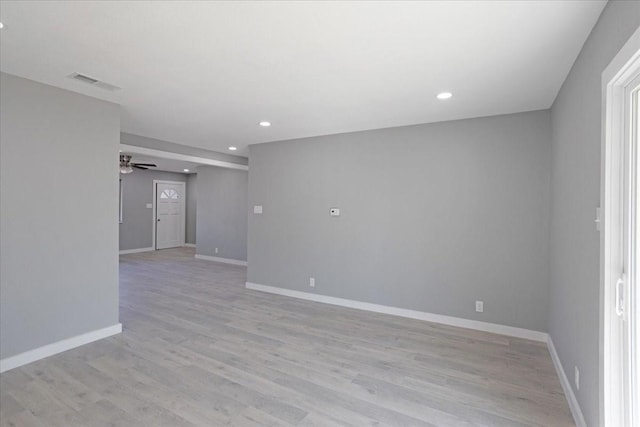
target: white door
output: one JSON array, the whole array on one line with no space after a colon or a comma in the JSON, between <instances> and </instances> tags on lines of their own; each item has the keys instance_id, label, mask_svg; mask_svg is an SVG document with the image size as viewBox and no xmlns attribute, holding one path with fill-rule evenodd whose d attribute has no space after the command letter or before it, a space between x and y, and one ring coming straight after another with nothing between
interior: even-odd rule
<instances>
[{"instance_id":1,"label":"white door","mask_svg":"<svg viewBox=\"0 0 640 427\"><path fill-rule=\"evenodd\" d=\"M613 377L618 378L616 390L611 391L619 403L620 415L617 426L640 426L637 402L638 398L638 381L637 377L638 359L638 350L636 346L638 318L637 307L638 283L640 283L640 209L640 159L638 129L640 122L639 98L640 90L640 74L633 80L624 88L623 99L623 116L624 128L620 135L622 137L624 165L622 169L623 175L623 195L620 205L622 217L621 226L622 234L618 244L622 244L622 259L619 277L612 292L611 340L612 350L611 368Z\"/></svg>"},{"instance_id":2,"label":"white door","mask_svg":"<svg viewBox=\"0 0 640 427\"><path fill-rule=\"evenodd\" d=\"M621 294L617 298L618 304L616 309L620 312L622 347L622 366L621 373L624 379L622 387L625 407L626 425L633 426L640 426L640 379L638 378L640 365L640 353L638 348L640 335L640 294L639 290L640 278L640 136L640 74L626 87L626 99L625 104L629 107L628 123L625 127L628 135L625 139L629 141L631 147L630 154L634 157L631 163L631 179L635 182L630 186L632 206L628 213L633 216L626 227L625 231L630 237L627 252L629 278L628 282L621 290Z\"/></svg>"},{"instance_id":3,"label":"white door","mask_svg":"<svg viewBox=\"0 0 640 427\"><path fill-rule=\"evenodd\" d=\"M604 268L603 309L604 328L603 332L604 416L604 425L627 427L640 425L639 383L638 376L640 365L638 346L640 319L640 294L637 289L640 282L640 143L638 128L640 120L640 50L634 67L627 67L623 76L614 84L610 84L606 93L607 108L604 171L604 193L605 225L602 243Z\"/></svg>"},{"instance_id":4,"label":"white door","mask_svg":"<svg viewBox=\"0 0 640 427\"><path fill-rule=\"evenodd\" d=\"M156 249L162 249L181 246L184 244L184 183L156 183Z\"/></svg>"}]
</instances>

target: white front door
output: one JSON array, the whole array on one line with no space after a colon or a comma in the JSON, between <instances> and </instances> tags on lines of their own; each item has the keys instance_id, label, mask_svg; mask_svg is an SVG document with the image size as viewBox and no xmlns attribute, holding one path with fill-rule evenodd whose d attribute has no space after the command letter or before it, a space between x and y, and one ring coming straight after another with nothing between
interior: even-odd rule
<instances>
[{"instance_id":1,"label":"white front door","mask_svg":"<svg viewBox=\"0 0 640 427\"><path fill-rule=\"evenodd\" d=\"M181 246L184 244L184 183L156 183L156 249L162 249Z\"/></svg>"}]
</instances>

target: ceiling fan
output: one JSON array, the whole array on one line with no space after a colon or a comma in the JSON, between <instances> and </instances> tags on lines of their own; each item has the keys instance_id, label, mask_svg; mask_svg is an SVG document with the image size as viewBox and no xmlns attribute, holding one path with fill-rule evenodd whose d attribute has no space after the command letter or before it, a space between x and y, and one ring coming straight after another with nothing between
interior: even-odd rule
<instances>
[{"instance_id":1,"label":"ceiling fan","mask_svg":"<svg viewBox=\"0 0 640 427\"><path fill-rule=\"evenodd\" d=\"M150 167L158 167L154 164L146 163L135 163L131 162L131 155L126 155L120 154L120 173L127 174L133 172L133 168L141 169L142 170L146 170Z\"/></svg>"}]
</instances>

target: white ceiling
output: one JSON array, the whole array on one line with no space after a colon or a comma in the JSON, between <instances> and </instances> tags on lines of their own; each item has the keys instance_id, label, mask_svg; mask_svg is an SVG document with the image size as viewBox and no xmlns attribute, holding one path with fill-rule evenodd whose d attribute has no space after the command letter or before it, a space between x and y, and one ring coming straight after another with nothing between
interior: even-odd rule
<instances>
[{"instance_id":1,"label":"white ceiling","mask_svg":"<svg viewBox=\"0 0 640 427\"><path fill-rule=\"evenodd\" d=\"M309 136L549 108L606 1L539 1L323 2L272 2L8 1L0 2L0 19L6 26L0 33L0 70L122 104L122 131L223 152L231 145L239 146L235 154L248 155L247 144ZM77 71L123 89L111 93L65 77ZM438 102L434 95L443 90L454 92L453 99ZM257 125L262 119L274 123L269 129Z\"/></svg>"}]
</instances>

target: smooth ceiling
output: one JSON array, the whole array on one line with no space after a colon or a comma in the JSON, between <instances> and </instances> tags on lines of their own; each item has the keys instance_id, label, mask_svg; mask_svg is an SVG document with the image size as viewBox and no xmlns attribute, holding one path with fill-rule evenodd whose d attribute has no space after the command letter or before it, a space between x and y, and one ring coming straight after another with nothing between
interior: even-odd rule
<instances>
[{"instance_id":1,"label":"smooth ceiling","mask_svg":"<svg viewBox=\"0 0 640 427\"><path fill-rule=\"evenodd\" d=\"M124 151L119 154L127 154L132 155L131 162L136 163L147 163L156 164L155 168L149 168L149 170L153 170L182 173L197 173L197 167L201 164L172 159L166 159L145 155L141 155L134 153L128 153ZM185 172L184 169L189 169L189 172ZM134 173L138 170L134 169Z\"/></svg>"},{"instance_id":2,"label":"smooth ceiling","mask_svg":"<svg viewBox=\"0 0 640 427\"><path fill-rule=\"evenodd\" d=\"M122 131L223 152L232 144L240 148L235 154L248 155L247 144L310 136L549 108L606 1L265 2L163 2L119 1L115 2L1 1L0 18L6 26L0 33L2 71L122 104ZM77 71L123 89L113 93L65 77ZM442 90L453 91L454 97L444 103L434 97ZM257 125L262 119L274 123L269 129Z\"/></svg>"}]
</instances>

